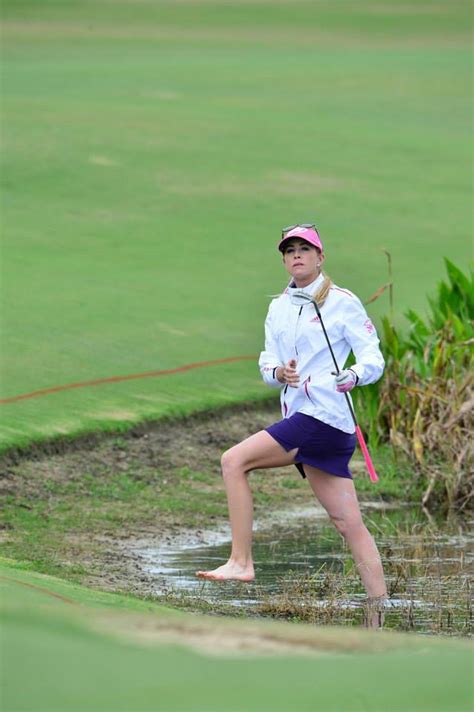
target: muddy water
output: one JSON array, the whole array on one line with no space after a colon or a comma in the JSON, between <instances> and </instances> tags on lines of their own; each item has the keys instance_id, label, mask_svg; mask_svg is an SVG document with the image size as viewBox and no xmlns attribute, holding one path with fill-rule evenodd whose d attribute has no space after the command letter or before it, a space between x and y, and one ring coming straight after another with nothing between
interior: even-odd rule
<instances>
[{"instance_id":1,"label":"muddy water","mask_svg":"<svg viewBox=\"0 0 474 712\"><path fill-rule=\"evenodd\" d=\"M358 624L363 620L365 596L348 551L322 511L314 509L283 514L272 522L257 522L253 545L257 580L249 585L236 582L217 583L196 579L195 570L216 568L227 560L230 543L225 535L216 535L213 544L170 546L166 549L147 549L139 552L144 570L156 577L156 592L159 596L166 592L187 607L259 615L306 620L314 622ZM415 630L419 632L470 635L472 620L471 582L474 569L474 538L469 520L427 518L418 507L388 508L367 504L363 506L365 521L379 544L391 598L386 608L386 627L401 630Z\"/></svg>"}]
</instances>

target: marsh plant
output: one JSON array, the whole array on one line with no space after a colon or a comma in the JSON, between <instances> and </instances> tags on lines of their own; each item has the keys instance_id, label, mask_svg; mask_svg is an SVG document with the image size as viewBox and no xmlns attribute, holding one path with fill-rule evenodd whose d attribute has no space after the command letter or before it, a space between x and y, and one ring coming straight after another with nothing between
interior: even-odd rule
<instances>
[{"instance_id":1,"label":"marsh plant","mask_svg":"<svg viewBox=\"0 0 474 712\"><path fill-rule=\"evenodd\" d=\"M440 282L436 295L428 300L429 310L425 318L411 310L406 313L409 324L408 332L403 332L395 326L391 317L385 317L382 322L382 345L387 365L384 378L377 384L364 389L364 410L372 441L390 441L396 452L410 460L416 472L415 485L423 490L422 503L429 506L443 503L461 510L472 505L474 477L474 450L472 437L474 404L473 348L474 344L474 275L467 276L450 261L445 259L448 280Z\"/></svg>"},{"instance_id":2,"label":"marsh plant","mask_svg":"<svg viewBox=\"0 0 474 712\"><path fill-rule=\"evenodd\" d=\"M383 555L387 578L389 598L383 607L385 628L400 631L413 631L434 634L471 636L472 632L472 595L470 578L461 561L449 574L442 574L426 563L413 564L397 557L392 559L389 551ZM291 572L280 580L280 592L276 595L264 594L252 613L268 617L325 625L364 625L374 608L362 592L356 571L349 567L345 572L332 570L325 564L317 572L306 574Z\"/></svg>"}]
</instances>

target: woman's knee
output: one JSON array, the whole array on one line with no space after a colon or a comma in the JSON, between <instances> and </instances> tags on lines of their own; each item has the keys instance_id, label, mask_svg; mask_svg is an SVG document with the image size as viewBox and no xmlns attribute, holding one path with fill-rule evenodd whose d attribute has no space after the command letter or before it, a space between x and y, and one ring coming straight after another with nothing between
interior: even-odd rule
<instances>
[{"instance_id":1,"label":"woman's knee","mask_svg":"<svg viewBox=\"0 0 474 712\"><path fill-rule=\"evenodd\" d=\"M239 447L240 446L236 445L227 450L222 454L221 459L221 464L223 476L231 475L241 470L243 465L242 460L239 453Z\"/></svg>"},{"instance_id":2,"label":"woman's knee","mask_svg":"<svg viewBox=\"0 0 474 712\"><path fill-rule=\"evenodd\" d=\"M349 513L342 513L338 512L330 515L332 522L339 533L346 539L358 534L366 528L359 512Z\"/></svg>"}]
</instances>

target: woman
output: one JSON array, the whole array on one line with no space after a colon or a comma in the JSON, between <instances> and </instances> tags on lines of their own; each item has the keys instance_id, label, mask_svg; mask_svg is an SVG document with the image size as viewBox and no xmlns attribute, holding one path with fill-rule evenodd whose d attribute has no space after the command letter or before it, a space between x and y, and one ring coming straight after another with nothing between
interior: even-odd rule
<instances>
[{"instance_id":1,"label":"woman","mask_svg":"<svg viewBox=\"0 0 474 712\"><path fill-rule=\"evenodd\" d=\"M283 256L283 263L292 279L283 294L271 302L265 325L265 350L261 353L259 365L264 381L270 386L281 389L282 420L255 434L225 452L222 458L222 468L227 494L232 536L232 551L227 563L211 571L200 571L196 574L205 579L252 581L255 577L252 555L253 504L247 476L254 469L280 467L295 464L302 476L307 478L316 497L348 544L370 600L384 600L387 595L380 556L375 543L362 521L355 489L348 465L356 445L354 427L344 395L355 387L375 382L383 373L384 363L375 329L359 299L349 291L335 286L321 269L325 258L320 237L314 225L303 224L284 229L278 247ZM293 294L302 290L316 298L338 365L344 365L352 349L357 363L334 376L334 364L313 304L292 303Z\"/></svg>"}]
</instances>

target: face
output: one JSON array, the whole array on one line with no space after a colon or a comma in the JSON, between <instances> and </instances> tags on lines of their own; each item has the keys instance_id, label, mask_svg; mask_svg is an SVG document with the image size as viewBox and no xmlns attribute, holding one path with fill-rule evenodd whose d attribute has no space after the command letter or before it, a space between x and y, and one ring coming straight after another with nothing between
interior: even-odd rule
<instances>
[{"instance_id":1,"label":"face","mask_svg":"<svg viewBox=\"0 0 474 712\"><path fill-rule=\"evenodd\" d=\"M293 278L294 282L297 287L302 287L306 286L316 279L320 274L322 262L324 261L324 256L317 248L305 241L298 238L290 239L283 254L283 262L288 272Z\"/></svg>"}]
</instances>

